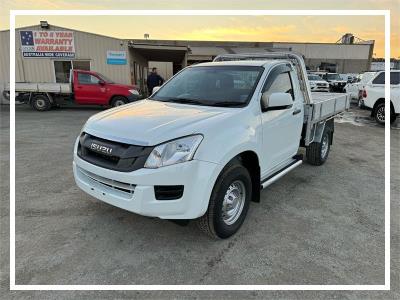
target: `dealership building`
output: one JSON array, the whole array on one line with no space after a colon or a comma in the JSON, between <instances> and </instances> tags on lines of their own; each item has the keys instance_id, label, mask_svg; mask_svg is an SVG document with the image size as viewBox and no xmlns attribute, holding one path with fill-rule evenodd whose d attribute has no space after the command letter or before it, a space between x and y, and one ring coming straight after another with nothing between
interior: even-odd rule
<instances>
[{"instance_id":1,"label":"dealership building","mask_svg":"<svg viewBox=\"0 0 400 300\"><path fill-rule=\"evenodd\" d=\"M121 39L60 27L42 22L38 25L20 28L16 29L16 82L68 82L70 68L92 70L101 73L112 80L119 83L132 84L139 86L142 91L146 92L146 79L150 68L156 66L163 77L168 78L187 65L203 62L212 61L217 55L224 54L247 53L255 52L294 51L301 53L304 57L307 67L312 70L323 69L341 73L359 73L370 69L374 45L374 41L355 41L351 37L335 43L307 43L273 42L199 41L154 40L146 39ZM9 39L10 31L0 31L0 96L5 85L9 82Z\"/></svg>"}]
</instances>

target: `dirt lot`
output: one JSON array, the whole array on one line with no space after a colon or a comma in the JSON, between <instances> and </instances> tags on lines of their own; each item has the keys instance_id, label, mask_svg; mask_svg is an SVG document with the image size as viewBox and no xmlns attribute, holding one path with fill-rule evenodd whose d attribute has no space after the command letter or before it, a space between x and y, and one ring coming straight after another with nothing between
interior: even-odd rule
<instances>
[{"instance_id":1,"label":"dirt lot","mask_svg":"<svg viewBox=\"0 0 400 300\"><path fill-rule=\"evenodd\" d=\"M16 118L16 284L345 284L384 285L384 128L375 124L368 116L368 112L355 108L336 122L334 142L328 162L320 168L304 164L262 192L261 204L252 203L247 219L239 233L228 240L214 241L202 235L192 223L184 228L168 221L139 216L103 203L85 194L76 187L72 174L72 151L74 141L87 117L101 110L90 108L64 108L38 114L26 106L17 106ZM398 122L391 130L392 170L392 241L392 292L324 292L324 297L399 299L399 256L400 126ZM9 112L7 106L2 106L0 135L1 199L1 241L1 268L1 286L6 289L9 281L9 144ZM104 298L127 297L260 298L271 296L282 298L320 298L322 294L315 292L224 292L102 292ZM16 298L35 296L42 298L70 297L97 298L101 294L82 292L34 292L11 292L10 296Z\"/></svg>"}]
</instances>

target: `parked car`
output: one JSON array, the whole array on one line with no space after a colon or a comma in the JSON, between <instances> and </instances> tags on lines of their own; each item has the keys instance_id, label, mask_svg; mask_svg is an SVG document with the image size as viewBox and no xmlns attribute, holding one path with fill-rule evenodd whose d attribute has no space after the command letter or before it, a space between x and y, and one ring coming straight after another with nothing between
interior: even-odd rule
<instances>
[{"instance_id":1,"label":"parked car","mask_svg":"<svg viewBox=\"0 0 400 300\"><path fill-rule=\"evenodd\" d=\"M308 74L308 78L310 86L311 91L314 92L329 92L329 83L322 79L322 78L315 74Z\"/></svg>"},{"instance_id":2,"label":"parked car","mask_svg":"<svg viewBox=\"0 0 400 300\"><path fill-rule=\"evenodd\" d=\"M88 194L112 205L143 215L167 219L196 219L200 229L213 237L226 238L236 233L244 221L251 201L260 202L260 189L265 188L302 163L302 156L298 154L299 147L305 147L308 162L313 165L322 165L327 159L333 139L334 129L333 117L349 107L349 98L347 94L311 93L302 56L294 53L274 53L267 54L243 54L218 56L213 62L189 66L173 77L147 99L99 113L89 118L76 140L74 151L73 171L77 185Z\"/></svg>"},{"instance_id":3,"label":"parked car","mask_svg":"<svg viewBox=\"0 0 400 300\"><path fill-rule=\"evenodd\" d=\"M385 124L385 94L384 90L385 82L385 72L381 71L376 73L375 77L364 87L362 94L362 105L371 110L371 116L375 118L376 122L380 124ZM390 122L393 123L396 119L400 112L400 70L392 70L390 73Z\"/></svg>"},{"instance_id":4,"label":"parked car","mask_svg":"<svg viewBox=\"0 0 400 300\"><path fill-rule=\"evenodd\" d=\"M70 83L16 83L16 100L30 104L36 111L45 111L61 104L65 101L72 102L83 105L95 105L110 106L114 107L138 100L140 97L137 86L131 85L119 84L114 82L98 72L72 69L70 73ZM10 94L8 85L3 94L7 100Z\"/></svg>"},{"instance_id":5,"label":"parked car","mask_svg":"<svg viewBox=\"0 0 400 300\"><path fill-rule=\"evenodd\" d=\"M330 91L333 92L344 92L344 86L346 85L347 81L343 80L338 73L320 72L318 72L314 73L320 76L320 77L328 82L330 87Z\"/></svg>"},{"instance_id":6,"label":"parked car","mask_svg":"<svg viewBox=\"0 0 400 300\"><path fill-rule=\"evenodd\" d=\"M350 94L351 99L353 99L360 100L362 97L361 93L365 86L367 84L373 79L376 72L365 72L365 73L358 75L355 81L351 83L347 83L344 89L345 92Z\"/></svg>"},{"instance_id":7,"label":"parked car","mask_svg":"<svg viewBox=\"0 0 400 300\"><path fill-rule=\"evenodd\" d=\"M345 74L339 74L340 78L348 83L355 82L359 74L349 73Z\"/></svg>"}]
</instances>

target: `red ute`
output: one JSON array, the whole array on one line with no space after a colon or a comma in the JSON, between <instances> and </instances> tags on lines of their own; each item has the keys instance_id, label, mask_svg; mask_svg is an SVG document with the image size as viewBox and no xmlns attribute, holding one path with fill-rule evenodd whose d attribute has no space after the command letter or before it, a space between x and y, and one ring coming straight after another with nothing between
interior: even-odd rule
<instances>
[{"instance_id":1,"label":"red ute","mask_svg":"<svg viewBox=\"0 0 400 300\"><path fill-rule=\"evenodd\" d=\"M16 100L30 104L35 110L42 111L47 111L53 107L62 105L65 101L83 105L93 105L110 106L114 107L138 100L141 98L138 90L136 86L115 83L103 75L99 73L91 71L78 70L74 69L71 74L69 83L16 83ZM10 96L9 89L5 89L3 93L7 100Z\"/></svg>"},{"instance_id":2,"label":"red ute","mask_svg":"<svg viewBox=\"0 0 400 300\"><path fill-rule=\"evenodd\" d=\"M73 84L72 86L74 95L74 99L77 104L83 104L106 105L116 106L138 100L139 94L135 86L115 83L103 75L93 71L73 70Z\"/></svg>"}]
</instances>

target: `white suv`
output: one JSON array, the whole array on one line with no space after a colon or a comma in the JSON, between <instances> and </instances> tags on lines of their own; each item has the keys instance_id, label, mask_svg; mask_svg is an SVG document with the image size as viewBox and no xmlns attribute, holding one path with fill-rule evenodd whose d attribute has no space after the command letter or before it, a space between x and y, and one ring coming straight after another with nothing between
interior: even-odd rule
<instances>
[{"instance_id":1,"label":"white suv","mask_svg":"<svg viewBox=\"0 0 400 300\"><path fill-rule=\"evenodd\" d=\"M380 124L385 124L385 95L384 91L385 79L385 71L380 71L382 72L378 72L372 81L364 87L362 94L361 105L371 110L371 116ZM390 95L391 111L390 122L393 123L400 112L400 70L392 70L390 76Z\"/></svg>"},{"instance_id":2,"label":"white suv","mask_svg":"<svg viewBox=\"0 0 400 300\"><path fill-rule=\"evenodd\" d=\"M329 92L329 83L321 78L321 77L315 74L308 74L308 78L310 86L311 91L314 92Z\"/></svg>"}]
</instances>

